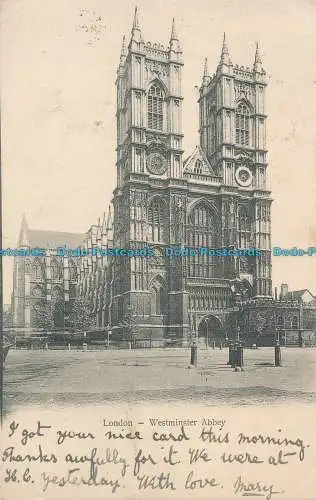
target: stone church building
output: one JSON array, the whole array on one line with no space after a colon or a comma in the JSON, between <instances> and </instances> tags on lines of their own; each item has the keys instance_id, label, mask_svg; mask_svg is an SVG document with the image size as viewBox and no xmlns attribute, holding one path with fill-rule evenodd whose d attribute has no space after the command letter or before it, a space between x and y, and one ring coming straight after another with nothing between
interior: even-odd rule
<instances>
[{"instance_id":1,"label":"stone church building","mask_svg":"<svg viewBox=\"0 0 316 500\"><path fill-rule=\"evenodd\" d=\"M152 340L170 336L182 340L185 345L193 334L204 338L208 329L216 336L226 335L229 316L236 306L236 285L246 297L272 297L271 272L270 210L271 197L266 185L267 160L265 95L267 80L258 49L254 53L253 66L249 68L232 64L225 36L215 74L209 74L206 61L200 89L199 105L200 115L200 142L190 156L183 158L182 109L183 105L182 82L184 63L181 45L174 21L168 46L144 41L136 10L130 41L126 48L124 39L117 75L117 184L113 194L113 247L118 248L154 248L155 258L131 257L115 257L109 265L112 283L111 322L112 334L124 335L123 318L133 316L138 336ZM261 250L260 256L220 257L199 254L193 257L166 257L165 248L170 246L220 248L255 248Z\"/></svg>"},{"instance_id":2,"label":"stone church building","mask_svg":"<svg viewBox=\"0 0 316 500\"><path fill-rule=\"evenodd\" d=\"M31 325L27 296L24 300L24 310L19 298L23 287L31 294L50 299L63 282L63 296L70 299L75 295L88 301L95 316L95 329L111 336L111 342L133 342L135 346L154 346L170 340L179 345L186 345L194 338L206 344L236 337L238 330L252 341L263 335L271 346L277 334L283 339L289 330L296 343L303 336L305 303L297 297L273 296L271 276L271 194L267 185L267 159L265 94L268 82L257 45L250 68L232 63L225 35L214 74L210 74L206 60L199 92L199 143L188 157L184 157L182 117L183 102L182 81L184 62L181 43L173 20L168 46L144 40L136 9L130 38L123 41L116 79L117 97L117 179L109 212L83 235L51 234L50 246L58 246L61 242L73 248L79 246L88 250L87 255L76 260L51 257L47 263L47 285L45 290L41 281L42 269L34 264L27 274L28 286L17 277L24 273L22 260L16 263L13 299L15 319L24 316ZM308 304L308 330L313 337L316 330L316 298L312 296ZM153 257L115 255L115 249L131 249L140 251L149 247L154 253ZM196 249L195 256L166 256L169 247ZM211 252L198 252L201 247L209 249L225 249L226 256L216 256ZM237 255L235 249L256 249L248 255ZM94 248L104 250L92 253ZM29 245L34 243L29 236Z\"/></svg>"}]
</instances>

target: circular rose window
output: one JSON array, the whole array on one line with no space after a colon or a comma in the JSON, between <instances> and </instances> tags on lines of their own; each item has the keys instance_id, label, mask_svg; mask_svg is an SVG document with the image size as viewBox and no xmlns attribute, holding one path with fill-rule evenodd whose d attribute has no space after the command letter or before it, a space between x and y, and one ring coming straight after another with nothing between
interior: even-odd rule
<instances>
[{"instance_id":1,"label":"circular rose window","mask_svg":"<svg viewBox=\"0 0 316 500\"><path fill-rule=\"evenodd\" d=\"M147 165L147 168L149 172L155 175L159 175L163 174L166 170L166 164L165 160L163 156L157 153L158 154L153 154L149 157Z\"/></svg>"},{"instance_id":2,"label":"circular rose window","mask_svg":"<svg viewBox=\"0 0 316 500\"><path fill-rule=\"evenodd\" d=\"M238 184L244 187L249 187L252 181L252 176L251 172L248 167L242 166L241 166L237 168L235 176L236 180Z\"/></svg>"}]
</instances>

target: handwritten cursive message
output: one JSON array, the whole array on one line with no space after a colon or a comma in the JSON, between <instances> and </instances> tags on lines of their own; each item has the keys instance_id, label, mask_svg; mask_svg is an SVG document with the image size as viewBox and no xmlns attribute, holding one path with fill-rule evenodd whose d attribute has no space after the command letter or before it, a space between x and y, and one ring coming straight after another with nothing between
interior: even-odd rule
<instances>
[{"instance_id":1,"label":"handwritten cursive message","mask_svg":"<svg viewBox=\"0 0 316 500\"><path fill-rule=\"evenodd\" d=\"M111 496L121 498L136 492L139 497L147 498L155 492L164 492L174 498L223 498L260 497L266 500L287 498L287 475L302 466L310 452L310 444L297 434L288 434L282 427L276 426L273 432L266 432L264 428L249 432L246 425L244 429L231 429L227 420L210 418L192 419L152 418L143 421L99 419L97 425L83 427L75 422L66 426L47 420L34 420L26 426L21 420L8 421L1 451L1 482L8 497L16 495L19 489L31 489L42 498L58 497L68 498L79 497L107 498Z\"/></svg>"}]
</instances>

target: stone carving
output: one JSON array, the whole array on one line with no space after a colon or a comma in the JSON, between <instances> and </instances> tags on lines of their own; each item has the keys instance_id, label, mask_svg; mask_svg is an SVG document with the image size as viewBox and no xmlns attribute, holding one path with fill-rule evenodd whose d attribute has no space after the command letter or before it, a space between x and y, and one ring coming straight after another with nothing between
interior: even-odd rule
<instances>
[{"instance_id":1,"label":"stone carving","mask_svg":"<svg viewBox=\"0 0 316 500\"><path fill-rule=\"evenodd\" d=\"M146 70L155 76L160 77L162 76L165 77L169 76L170 70L169 66L167 64L155 61L146 61L145 66Z\"/></svg>"},{"instance_id":2,"label":"stone carving","mask_svg":"<svg viewBox=\"0 0 316 500\"><path fill-rule=\"evenodd\" d=\"M246 98L244 99L250 100L253 94L254 94L254 90L249 84L245 83L239 83L234 86L235 95L235 99L236 101L241 98Z\"/></svg>"},{"instance_id":3,"label":"stone carving","mask_svg":"<svg viewBox=\"0 0 316 500\"><path fill-rule=\"evenodd\" d=\"M160 134L155 134L148 132L147 134L146 132L146 137L147 147L158 146L163 146L167 145L168 141L168 137L165 136Z\"/></svg>"}]
</instances>

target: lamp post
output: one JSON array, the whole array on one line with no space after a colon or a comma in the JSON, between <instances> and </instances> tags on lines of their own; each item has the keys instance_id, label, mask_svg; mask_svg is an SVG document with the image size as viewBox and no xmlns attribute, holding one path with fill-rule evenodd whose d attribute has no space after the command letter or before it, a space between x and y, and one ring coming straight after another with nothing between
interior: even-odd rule
<instances>
[{"instance_id":1,"label":"lamp post","mask_svg":"<svg viewBox=\"0 0 316 500\"><path fill-rule=\"evenodd\" d=\"M110 282L110 297L108 313L108 324L106 328L107 334L107 347L109 350L110 342L110 335L112 335L112 329L111 331L112 323L112 311L113 293L113 276Z\"/></svg>"},{"instance_id":2,"label":"lamp post","mask_svg":"<svg viewBox=\"0 0 316 500\"><path fill-rule=\"evenodd\" d=\"M208 349L209 345L209 341L210 325L210 319L208 318L206 318L206 346Z\"/></svg>"},{"instance_id":3,"label":"lamp post","mask_svg":"<svg viewBox=\"0 0 316 500\"><path fill-rule=\"evenodd\" d=\"M280 338L280 332L279 328L276 327L276 336L275 355L275 365L276 367L280 367L281 365L281 357Z\"/></svg>"},{"instance_id":4,"label":"lamp post","mask_svg":"<svg viewBox=\"0 0 316 500\"><path fill-rule=\"evenodd\" d=\"M237 372L239 367L242 372L243 370L243 364L244 366L243 359L243 348L242 344L240 340L240 331L241 329L239 325L238 325L236 329L236 341L235 348L233 354L232 366L235 368L235 372L236 370Z\"/></svg>"},{"instance_id":5,"label":"lamp post","mask_svg":"<svg viewBox=\"0 0 316 500\"><path fill-rule=\"evenodd\" d=\"M196 367L197 365L197 345L195 340L194 339L191 345L191 354L190 365Z\"/></svg>"},{"instance_id":6,"label":"lamp post","mask_svg":"<svg viewBox=\"0 0 316 500\"><path fill-rule=\"evenodd\" d=\"M238 324L236 331L236 339L239 344L240 341L240 327Z\"/></svg>"},{"instance_id":7,"label":"lamp post","mask_svg":"<svg viewBox=\"0 0 316 500\"><path fill-rule=\"evenodd\" d=\"M112 332L110 326L108 326L107 329L107 347L109 350L110 342L110 337L112 334Z\"/></svg>"}]
</instances>

